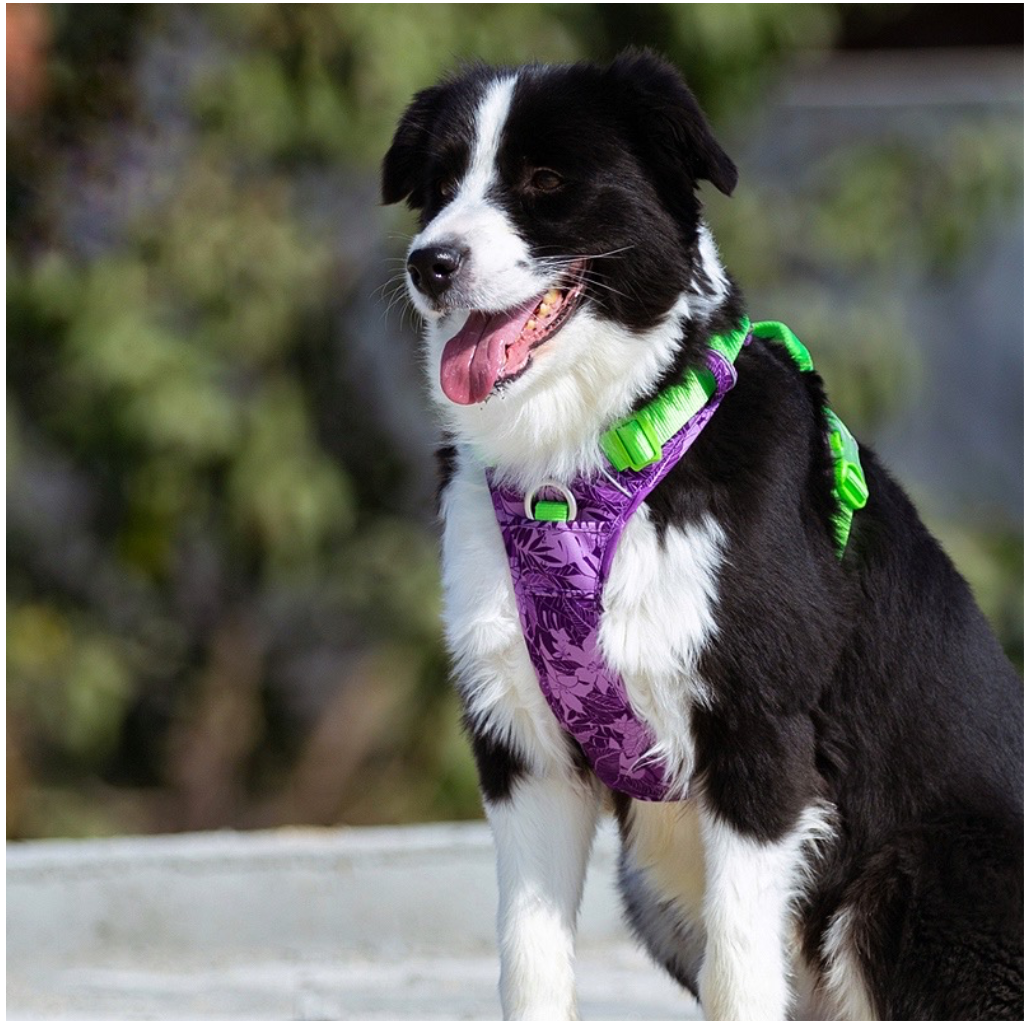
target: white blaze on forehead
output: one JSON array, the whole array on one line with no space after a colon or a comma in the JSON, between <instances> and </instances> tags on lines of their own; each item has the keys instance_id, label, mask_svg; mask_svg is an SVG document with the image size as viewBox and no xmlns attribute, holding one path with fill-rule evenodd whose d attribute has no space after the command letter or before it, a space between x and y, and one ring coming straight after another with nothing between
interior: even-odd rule
<instances>
[{"instance_id":1,"label":"white blaze on forehead","mask_svg":"<svg viewBox=\"0 0 1024 1024\"><path fill-rule=\"evenodd\" d=\"M436 238L453 230L458 231L467 215L476 213L487 204L487 194L497 175L497 156L503 129L507 120L516 81L515 75L489 83L478 105L475 116L471 153L467 170L459 184L455 197L434 219L422 234L422 238Z\"/></svg>"},{"instance_id":2,"label":"white blaze on forehead","mask_svg":"<svg viewBox=\"0 0 1024 1024\"><path fill-rule=\"evenodd\" d=\"M482 200L496 174L496 160L502 132L507 119L513 96L516 79L515 75L490 82L477 109L475 127L475 135L469 168L458 194L458 199Z\"/></svg>"}]
</instances>

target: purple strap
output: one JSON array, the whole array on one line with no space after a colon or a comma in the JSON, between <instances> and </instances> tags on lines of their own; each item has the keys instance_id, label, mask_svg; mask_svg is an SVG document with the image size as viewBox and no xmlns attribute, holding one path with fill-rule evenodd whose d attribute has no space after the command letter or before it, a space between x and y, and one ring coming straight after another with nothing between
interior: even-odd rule
<instances>
[{"instance_id":1,"label":"purple strap","mask_svg":"<svg viewBox=\"0 0 1024 1024\"><path fill-rule=\"evenodd\" d=\"M607 475L575 479L570 487L577 504L577 518L571 522L535 521L526 515L522 495L488 478L492 499L507 552L516 599L529 653L542 691L562 727L578 741L599 779L611 788L638 799L652 801L669 799L671 789L664 764L651 754L655 739L631 707L622 678L608 668L597 647L604 584L623 528L635 510L692 445L737 379L733 365L716 351L710 351L707 362L717 381L714 397L663 445L663 459L639 471L607 469ZM682 790L671 793L683 797L689 780L683 780Z\"/></svg>"}]
</instances>

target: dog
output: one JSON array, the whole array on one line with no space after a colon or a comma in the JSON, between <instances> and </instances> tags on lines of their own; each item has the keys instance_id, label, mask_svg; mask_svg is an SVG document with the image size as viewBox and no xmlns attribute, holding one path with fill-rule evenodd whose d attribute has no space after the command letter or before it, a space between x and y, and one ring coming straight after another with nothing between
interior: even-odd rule
<instances>
[{"instance_id":1,"label":"dog","mask_svg":"<svg viewBox=\"0 0 1024 1024\"><path fill-rule=\"evenodd\" d=\"M742 295L720 260L697 196L701 184L731 195L738 174L677 70L649 51L630 51L606 65L469 66L413 97L382 164L382 201L407 203L421 218L406 259L408 295L425 322L426 377L446 435L441 501L445 627L497 854L501 1006L509 1019L575 1019L574 924L599 811L611 801L621 833L619 881L627 919L654 959L697 998L710 1019L1020 1019L1022 988L1022 686L965 583L871 450L859 450L867 497L837 558L837 471L821 379L775 342L747 332ZM648 738L666 789L656 800L618 790L554 711L526 642L496 495L527 511L536 497L551 501L610 476L602 439L609 429L706 364L716 337L747 335L733 365L735 381L686 453L650 490L625 522L602 586L595 647ZM560 537L584 529L571 521L552 527Z\"/></svg>"}]
</instances>

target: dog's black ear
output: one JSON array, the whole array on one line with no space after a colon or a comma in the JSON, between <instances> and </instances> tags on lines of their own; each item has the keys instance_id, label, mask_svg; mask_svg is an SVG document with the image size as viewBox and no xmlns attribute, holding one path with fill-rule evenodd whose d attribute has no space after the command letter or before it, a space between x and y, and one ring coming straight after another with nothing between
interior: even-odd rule
<instances>
[{"instance_id":1,"label":"dog's black ear","mask_svg":"<svg viewBox=\"0 0 1024 1024\"><path fill-rule=\"evenodd\" d=\"M435 86L418 92L401 119L389 149L383 160L381 193L384 204L393 204L407 198L411 207L415 209L423 206L423 175L427 161L430 133L443 87Z\"/></svg>"},{"instance_id":2,"label":"dog's black ear","mask_svg":"<svg viewBox=\"0 0 1024 1024\"><path fill-rule=\"evenodd\" d=\"M676 68L649 50L628 50L619 56L608 68L609 77L629 100L625 113L638 121L632 126L641 145L686 173L692 182L707 180L726 195L731 195L738 180L737 168L713 136L705 116Z\"/></svg>"}]
</instances>

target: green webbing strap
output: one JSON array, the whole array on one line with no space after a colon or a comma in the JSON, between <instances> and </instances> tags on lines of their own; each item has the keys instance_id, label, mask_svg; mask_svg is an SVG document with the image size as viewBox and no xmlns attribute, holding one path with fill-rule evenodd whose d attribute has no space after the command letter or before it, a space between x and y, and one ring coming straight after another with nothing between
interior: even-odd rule
<instances>
[{"instance_id":1,"label":"green webbing strap","mask_svg":"<svg viewBox=\"0 0 1024 1024\"><path fill-rule=\"evenodd\" d=\"M713 373L707 367L690 371L680 384L670 386L631 416L621 421L601 437L601 448L615 470L640 470L662 458L662 446L680 430L713 396L716 385ZM751 327L746 317L740 325L731 333L713 336L707 343L733 364Z\"/></svg>"},{"instance_id":2,"label":"green webbing strap","mask_svg":"<svg viewBox=\"0 0 1024 1024\"><path fill-rule=\"evenodd\" d=\"M866 505L869 493L859 454L859 446L853 435L831 408L825 406L824 415L829 428L827 438L834 471L832 492L838 507L832 517L833 529L838 557L842 558L846 549L855 512ZM802 373L813 370L813 361L806 347L786 325L776 321L756 322L751 327L752 334L761 339L782 344Z\"/></svg>"}]
</instances>

